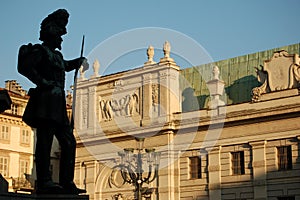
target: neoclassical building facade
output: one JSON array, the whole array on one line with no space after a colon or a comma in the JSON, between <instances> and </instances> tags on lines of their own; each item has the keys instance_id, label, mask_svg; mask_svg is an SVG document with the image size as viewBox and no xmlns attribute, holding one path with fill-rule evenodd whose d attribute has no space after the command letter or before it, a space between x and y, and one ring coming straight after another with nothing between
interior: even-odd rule
<instances>
[{"instance_id":1,"label":"neoclassical building facade","mask_svg":"<svg viewBox=\"0 0 300 200\"><path fill-rule=\"evenodd\" d=\"M75 115L75 132L77 140L77 150L75 180L78 185L87 189L91 199L99 200L118 199L134 199L138 190L135 186L147 177L149 171L152 180L155 168L148 165L157 167L157 177L151 182L145 181L140 190L144 199L160 200L241 199L268 199L273 200L300 199L300 98L299 93L300 67L300 45L296 44L184 69L180 69L175 60L170 57L170 45L167 41L163 47L164 57L157 62L153 60L154 49L150 46L148 50L148 59L143 66L128 71L102 76L98 75L99 61L93 63L94 73L91 77L85 79L83 71L77 81ZM160 154L159 166L150 159L153 149ZM133 168L139 165L140 169L122 174L121 169L125 164ZM138 146L141 138L144 138L144 146ZM138 174L143 172L143 178L137 178Z\"/></svg>"}]
</instances>

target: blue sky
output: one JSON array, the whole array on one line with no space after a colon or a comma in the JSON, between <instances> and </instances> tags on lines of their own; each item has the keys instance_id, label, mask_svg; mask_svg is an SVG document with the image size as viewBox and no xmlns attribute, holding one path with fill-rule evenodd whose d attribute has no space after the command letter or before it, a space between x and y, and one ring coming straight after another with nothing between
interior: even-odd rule
<instances>
[{"instance_id":1,"label":"blue sky","mask_svg":"<svg viewBox=\"0 0 300 200\"><path fill-rule=\"evenodd\" d=\"M23 44L30 43L41 43L38 39L39 35L40 22L49 14L60 7L68 10L70 14L69 23L67 27L68 33L64 38L62 53L66 59L71 59L79 56L82 36L84 34L86 38L84 51L86 55L105 40L119 33L137 28L150 27L158 27L173 30L184 34L194 40L206 50L214 61L220 60L292 44L299 43L300 29L299 21L300 17L299 7L300 0L253 0L249 1L243 0L189 0L185 1L175 0L166 0L162 1L156 0L149 1L137 0L112 0L108 1L92 0L53 0L49 1L31 0L2 0L0 16L1 35L0 39L1 61L0 87L4 87L4 80L17 80L26 89L33 86L27 79L18 74L16 66L18 48ZM146 60L146 54L121 60L114 72L126 70L143 64ZM72 82L72 75L67 75L67 89ZM98 58L100 62L102 58ZM91 65L93 61L89 61Z\"/></svg>"}]
</instances>

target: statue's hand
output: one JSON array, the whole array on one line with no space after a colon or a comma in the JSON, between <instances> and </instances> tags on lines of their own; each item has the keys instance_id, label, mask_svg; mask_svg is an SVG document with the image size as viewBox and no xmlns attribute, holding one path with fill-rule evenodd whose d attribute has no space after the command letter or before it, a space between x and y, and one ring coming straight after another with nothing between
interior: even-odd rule
<instances>
[{"instance_id":1,"label":"statue's hand","mask_svg":"<svg viewBox=\"0 0 300 200\"><path fill-rule=\"evenodd\" d=\"M79 59L80 65L78 66L83 66L83 71L85 71L89 69L89 64L86 58L84 57L80 57Z\"/></svg>"}]
</instances>

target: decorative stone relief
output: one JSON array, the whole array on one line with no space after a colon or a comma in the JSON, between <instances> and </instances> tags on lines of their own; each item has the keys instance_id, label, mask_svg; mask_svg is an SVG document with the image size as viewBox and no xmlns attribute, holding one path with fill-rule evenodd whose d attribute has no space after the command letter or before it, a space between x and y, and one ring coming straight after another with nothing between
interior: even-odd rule
<instances>
[{"instance_id":1,"label":"decorative stone relief","mask_svg":"<svg viewBox=\"0 0 300 200\"><path fill-rule=\"evenodd\" d=\"M113 116L113 113L111 105L111 100L106 100L108 101L102 100L101 99L99 103L100 105L101 117L101 119L106 121L111 120L112 120Z\"/></svg>"},{"instance_id":2,"label":"decorative stone relief","mask_svg":"<svg viewBox=\"0 0 300 200\"><path fill-rule=\"evenodd\" d=\"M298 54L289 54L284 50L274 52L272 59L264 61L264 65L259 68L255 67L258 78L258 81L262 83L262 85L253 89L252 92L253 98L252 96L252 101L255 102L259 101L260 96L265 93L288 89L297 88L299 87L300 75L300 59Z\"/></svg>"},{"instance_id":3,"label":"decorative stone relief","mask_svg":"<svg viewBox=\"0 0 300 200\"><path fill-rule=\"evenodd\" d=\"M154 113L158 113L159 107L158 108L159 102L159 85L157 84L152 84L152 101L153 111Z\"/></svg>"},{"instance_id":4,"label":"decorative stone relief","mask_svg":"<svg viewBox=\"0 0 300 200\"><path fill-rule=\"evenodd\" d=\"M160 70L159 75L160 80L164 80L167 79L168 75L169 77L168 71L161 71Z\"/></svg>"},{"instance_id":5,"label":"decorative stone relief","mask_svg":"<svg viewBox=\"0 0 300 200\"><path fill-rule=\"evenodd\" d=\"M150 83L151 81L152 75L150 74L143 74L143 82L146 83Z\"/></svg>"},{"instance_id":6,"label":"decorative stone relief","mask_svg":"<svg viewBox=\"0 0 300 200\"><path fill-rule=\"evenodd\" d=\"M117 80L114 82L114 86L117 86L115 87L119 86L123 86L124 85L124 81L120 79L121 80Z\"/></svg>"},{"instance_id":7,"label":"decorative stone relief","mask_svg":"<svg viewBox=\"0 0 300 200\"><path fill-rule=\"evenodd\" d=\"M120 79L121 80L116 80L113 85L114 87L114 89L115 91L119 91L123 90L124 82L124 80Z\"/></svg>"},{"instance_id":8,"label":"decorative stone relief","mask_svg":"<svg viewBox=\"0 0 300 200\"><path fill-rule=\"evenodd\" d=\"M86 128L87 127L88 115L88 98L85 94L82 98L82 126Z\"/></svg>"},{"instance_id":9,"label":"decorative stone relief","mask_svg":"<svg viewBox=\"0 0 300 200\"><path fill-rule=\"evenodd\" d=\"M131 116L135 114L135 113L139 113L139 99L138 95L134 93L133 95L127 95L128 99L128 103L126 107L126 112L127 116Z\"/></svg>"},{"instance_id":10,"label":"decorative stone relief","mask_svg":"<svg viewBox=\"0 0 300 200\"><path fill-rule=\"evenodd\" d=\"M138 114L139 114L139 97L138 92L135 92L131 94L128 94L120 98L114 98L106 100L103 99L99 97L99 103L100 111L101 115L100 120L109 121L113 119L114 117L127 116L132 116Z\"/></svg>"}]
</instances>

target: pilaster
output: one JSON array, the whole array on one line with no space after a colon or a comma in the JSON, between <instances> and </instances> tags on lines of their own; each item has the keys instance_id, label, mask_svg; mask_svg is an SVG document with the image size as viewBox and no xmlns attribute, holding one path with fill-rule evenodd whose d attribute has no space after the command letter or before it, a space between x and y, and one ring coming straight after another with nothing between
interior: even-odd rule
<instances>
[{"instance_id":1,"label":"pilaster","mask_svg":"<svg viewBox=\"0 0 300 200\"><path fill-rule=\"evenodd\" d=\"M94 86L92 86L88 88L88 114L88 124L89 134L95 134L96 128L97 117L96 116L96 109L97 111L96 104L97 100L96 93L96 87Z\"/></svg>"},{"instance_id":2,"label":"pilaster","mask_svg":"<svg viewBox=\"0 0 300 200\"><path fill-rule=\"evenodd\" d=\"M165 134L167 134L168 144L166 148L162 153L162 157L161 157L159 174L158 179L158 187L159 199L165 199L180 200L179 187L180 187L179 170L179 163L178 152L174 151L174 143L172 142L174 138L174 133L173 131L169 131Z\"/></svg>"},{"instance_id":3,"label":"pilaster","mask_svg":"<svg viewBox=\"0 0 300 200\"><path fill-rule=\"evenodd\" d=\"M253 179L254 199L256 200L266 200L268 196L267 195L266 175L266 164L265 162L266 158L265 151L266 141L257 141L255 142L251 142L250 144L252 147L253 159L252 163L253 173Z\"/></svg>"},{"instance_id":4,"label":"pilaster","mask_svg":"<svg viewBox=\"0 0 300 200\"><path fill-rule=\"evenodd\" d=\"M182 111L181 110L181 106L179 103L181 98L181 94L179 90L179 68L174 61L165 60L163 60L167 58L163 58L159 64L159 65L164 67L159 72L159 80L160 90L159 94L160 106L160 116L165 116L167 117L166 121L170 121L170 117L173 113Z\"/></svg>"},{"instance_id":5,"label":"pilaster","mask_svg":"<svg viewBox=\"0 0 300 200\"><path fill-rule=\"evenodd\" d=\"M149 122L151 117L152 101L152 97L151 76L152 78L151 73L146 73L148 74L143 74L142 92L143 105L142 106L142 122L143 126L148 124L151 122Z\"/></svg>"},{"instance_id":6,"label":"pilaster","mask_svg":"<svg viewBox=\"0 0 300 200\"><path fill-rule=\"evenodd\" d=\"M216 146L218 147L214 147L209 153L208 160L208 173L209 181L208 179L209 187L209 199L212 200L221 200L221 158L220 160L221 152L221 146Z\"/></svg>"},{"instance_id":7,"label":"pilaster","mask_svg":"<svg viewBox=\"0 0 300 200\"><path fill-rule=\"evenodd\" d=\"M75 100L75 104L74 106L74 101L73 103L72 114L73 116L75 121L74 122L75 128L77 128L82 129L83 125L82 118L83 118L82 113L82 103L76 103L77 102L82 102L83 98L82 100L82 90L80 89L75 88L75 97L73 97L73 101Z\"/></svg>"}]
</instances>

